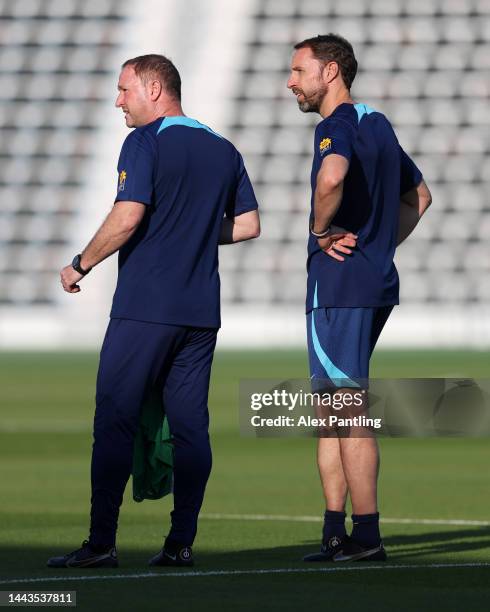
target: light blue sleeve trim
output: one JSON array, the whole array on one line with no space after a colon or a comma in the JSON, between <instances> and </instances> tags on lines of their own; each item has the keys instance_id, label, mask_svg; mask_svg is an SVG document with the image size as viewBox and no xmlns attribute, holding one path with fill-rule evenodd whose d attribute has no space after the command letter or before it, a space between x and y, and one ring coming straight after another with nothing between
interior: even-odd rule
<instances>
[{"instance_id":1,"label":"light blue sleeve trim","mask_svg":"<svg viewBox=\"0 0 490 612\"><path fill-rule=\"evenodd\" d=\"M360 122L363 116L367 114L368 115L374 112L378 112L376 110L364 104L359 103L354 105L354 107L358 115L358 122Z\"/></svg>"},{"instance_id":2,"label":"light blue sleeve trim","mask_svg":"<svg viewBox=\"0 0 490 612\"><path fill-rule=\"evenodd\" d=\"M315 310L318 306L317 283L315 285L314 301L313 306L314 309L311 314L311 328L312 340L315 352L328 377L332 381L334 385L341 387L361 387L358 383L352 380L331 361L321 345L317 333L315 323Z\"/></svg>"},{"instance_id":3,"label":"light blue sleeve trim","mask_svg":"<svg viewBox=\"0 0 490 612\"><path fill-rule=\"evenodd\" d=\"M207 126L201 123L195 119L184 116L173 116L169 117L165 117L162 121L158 130L157 133L158 134L163 130L169 127L177 125L182 126L188 127L192 128L203 129L216 136L220 138L224 138L222 136L215 132Z\"/></svg>"}]
</instances>

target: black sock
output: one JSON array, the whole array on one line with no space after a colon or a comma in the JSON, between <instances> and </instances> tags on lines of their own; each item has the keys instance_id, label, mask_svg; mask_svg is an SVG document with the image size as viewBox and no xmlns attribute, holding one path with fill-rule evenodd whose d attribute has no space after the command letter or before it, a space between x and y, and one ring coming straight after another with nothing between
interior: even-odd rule
<instances>
[{"instance_id":1,"label":"black sock","mask_svg":"<svg viewBox=\"0 0 490 612\"><path fill-rule=\"evenodd\" d=\"M323 536L323 543L327 544L332 537L342 537L346 535L345 523L346 513L337 511L326 510L324 515Z\"/></svg>"},{"instance_id":2,"label":"black sock","mask_svg":"<svg viewBox=\"0 0 490 612\"><path fill-rule=\"evenodd\" d=\"M372 514L352 515L353 529L351 536L354 540L363 546L368 548L379 546L381 539L379 528L379 513L374 513Z\"/></svg>"},{"instance_id":3,"label":"black sock","mask_svg":"<svg viewBox=\"0 0 490 612\"><path fill-rule=\"evenodd\" d=\"M190 548L190 545L184 544L186 543L178 542L176 541L171 538L167 537L164 543L164 547L165 551L171 554L177 554L181 550L184 548Z\"/></svg>"}]
</instances>

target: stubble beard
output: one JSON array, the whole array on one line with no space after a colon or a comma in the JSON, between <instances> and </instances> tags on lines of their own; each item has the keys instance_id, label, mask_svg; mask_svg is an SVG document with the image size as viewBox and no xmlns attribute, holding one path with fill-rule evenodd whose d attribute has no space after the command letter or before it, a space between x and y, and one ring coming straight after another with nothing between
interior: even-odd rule
<instances>
[{"instance_id":1,"label":"stubble beard","mask_svg":"<svg viewBox=\"0 0 490 612\"><path fill-rule=\"evenodd\" d=\"M305 99L302 101L298 101L298 106L301 111L305 113L313 112L318 113L320 112L320 108L324 98L327 92L327 85L321 85L318 90L309 96L308 97L303 93Z\"/></svg>"}]
</instances>

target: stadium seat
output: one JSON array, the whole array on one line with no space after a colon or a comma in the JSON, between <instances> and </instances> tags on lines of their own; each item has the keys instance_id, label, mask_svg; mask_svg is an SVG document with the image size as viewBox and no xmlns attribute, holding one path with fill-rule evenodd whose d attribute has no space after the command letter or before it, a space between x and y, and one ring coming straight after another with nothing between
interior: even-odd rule
<instances>
[{"instance_id":1,"label":"stadium seat","mask_svg":"<svg viewBox=\"0 0 490 612\"><path fill-rule=\"evenodd\" d=\"M279 152L283 154L294 154L303 153L308 154L311 150L311 143L306 146L308 141L304 137L304 129L301 127L283 127L273 131L270 140L270 151L275 152Z\"/></svg>"},{"instance_id":2,"label":"stadium seat","mask_svg":"<svg viewBox=\"0 0 490 612\"><path fill-rule=\"evenodd\" d=\"M416 101L409 100L409 101L402 100L388 106L390 109L387 115L395 124L404 125L417 126L422 125L426 122L427 110L425 106Z\"/></svg>"},{"instance_id":3,"label":"stadium seat","mask_svg":"<svg viewBox=\"0 0 490 612\"><path fill-rule=\"evenodd\" d=\"M306 240L302 242L286 242L280 243L277 261L278 270L284 273L298 271L302 272L304 274L306 267L306 257L307 251L306 244ZM304 232L306 237L308 232ZM303 276L303 285L305 280Z\"/></svg>"},{"instance_id":4,"label":"stadium seat","mask_svg":"<svg viewBox=\"0 0 490 612\"><path fill-rule=\"evenodd\" d=\"M439 42L441 39L441 23L437 20L431 20L424 17L412 17L407 19L404 21L403 34L403 41L411 44L428 43L434 44Z\"/></svg>"},{"instance_id":5,"label":"stadium seat","mask_svg":"<svg viewBox=\"0 0 490 612\"><path fill-rule=\"evenodd\" d=\"M463 213L468 212L480 212L487 206L485 195L489 193L488 189L490 186L479 183L457 183L457 184L448 188L448 194L450 198L452 208L455 210Z\"/></svg>"},{"instance_id":6,"label":"stadium seat","mask_svg":"<svg viewBox=\"0 0 490 612\"><path fill-rule=\"evenodd\" d=\"M243 248L243 244L236 244L230 249L231 245L224 245L220 246L219 251L219 263L220 275L222 271L223 272L234 271L238 266L241 260Z\"/></svg>"},{"instance_id":7,"label":"stadium seat","mask_svg":"<svg viewBox=\"0 0 490 612\"><path fill-rule=\"evenodd\" d=\"M399 20L380 17L372 18L368 24L369 32L369 40L378 44L400 44L404 38L404 32L402 28L402 24Z\"/></svg>"},{"instance_id":8,"label":"stadium seat","mask_svg":"<svg viewBox=\"0 0 490 612\"><path fill-rule=\"evenodd\" d=\"M428 278L417 272L406 271L401 278L400 285L400 301L403 303L418 303L426 301L429 297L430 293L430 282Z\"/></svg>"},{"instance_id":9,"label":"stadium seat","mask_svg":"<svg viewBox=\"0 0 490 612\"><path fill-rule=\"evenodd\" d=\"M453 101L442 98L434 98L427 105L427 120L430 125L457 126L462 123L463 115L461 107L459 105L455 105Z\"/></svg>"},{"instance_id":10,"label":"stadium seat","mask_svg":"<svg viewBox=\"0 0 490 612\"><path fill-rule=\"evenodd\" d=\"M79 5L80 14L85 17L89 18L110 16L118 17L114 13L115 8L117 8L117 1L111 0L84 0L84 2Z\"/></svg>"},{"instance_id":11,"label":"stadium seat","mask_svg":"<svg viewBox=\"0 0 490 612\"><path fill-rule=\"evenodd\" d=\"M383 72L369 72L360 73L356 79L353 86L353 94L357 99L362 100L366 98L382 98L386 96L391 76L390 72Z\"/></svg>"},{"instance_id":12,"label":"stadium seat","mask_svg":"<svg viewBox=\"0 0 490 612\"><path fill-rule=\"evenodd\" d=\"M270 137L269 130L263 128L253 127L248 127L250 128L240 130L235 137L235 144L242 154L246 154L250 153L257 154L263 154L268 150Z\"/></svg>"},{"instance_id":13,"label":"stadium seat","mask_svg":"<svg viewBox=\"0 0 490 612\"><path fill-rule=\"evenodd\" d=\"M392 75L387 79L386 97L403 99L420 97L423 92L426 77L423 73L416 71L411 71Z\"/></svg>"},{"instance_id":14,"label":"stadium seat","mask_svg":"<svg viewBox=\"0 0 490 612\"><path fill-rule=\"evenodd\" d=\"M373 0L367 3L367 7L371 15L388 16L398 16L402 11L404 4L401 0Z\"/></svg>"},{"instance_id":15,"label":"stadium seat","mask_svg":"<svg viewBox=\"0 0 490 612\"><path fill-rule=\"evenodd\" d=\"M269 182L281 182L288 183L296 181L298 178L298 156L293 154L283 154L268 158L267 159L264 164L263 172L261 176L262 180Z\"/></svg>"},{"instance_id":16,"label":"stadium seat","mask_svg":"<svg viewBox=\"0 0 490 612\"><path fill-rule=\"evenodd\" d=\"M415 44L409 44L397 47L398 54L394 49L392 55L393 59L396 60L396 67L410 76L412 70L421 70L426 71L431 68L433 60L434 46L430 44L422 43ZM383 45L379 47L383 50Z\"/></svg>"},{"instance_id":17,"label":"stadium seat","mask_svg":"<svg viewBox=\"0 0 490 612\"><path fill-rule=\"evenodd\" d=\"M463 265L463 255L465 247L465 243L458 239L458 236L454 236L453 240L449 241L432 244L429 249L427 255L428 260L432 269L436 269L441 271L454 270Z\"/></svg>"},{"instance_id":18,"label":"stadium seat","mask_svg":"<svg viewBox=\"0 0 490 612\"><path fill-rule=\"evenodd\" d=\"M279 43L282 44L290 44L293 38L292 31L293 21L286 18L279 18L275 19L259 19L257 23L257 29L256 31L257 41L263 44Z\"/></svg>"},{"instance_id":19,"label":"stadium seat","mask_svg":"<svg viewBox=\"0 0 490 612\"><path fill-rule=\"evenodd\" d=\"M338 4L335 0L300 0L302 1L297 3L297 9L300 15L305 15L305 16L325 18L326 16L330 17Z\"/></svg>"},{"instance_id":20,"label":"stadium seat","mask_svg":"<svg viewBox=\"0 0 490 612\"><path fill-rule=\"evenodd\" d=\"M273 124L277 109L273 101L269 100L263 100L263 102L251 101L247 101L247 103L243 105L242 111L238 113L237 118L240 126L268 126Z\"/></svg>"},{"instance_id":21,"label":"stadium seat","mask_svg":"<svg viewBox=\"0 0 490 612\"><path fill-rule=\"evenodd\" d=\"M356 45L355 52L364 58L363 63L367 67L372 67L372 69L383 70L389 71L393 69L396 63L397 56L396 56L398 45L371 44L364 47L360 45ZM356 87L357 79L365 74L366 70L360 65L358 75L354 83L354 87Z\"/></svg>"},{"instance_id":22,"label":"stadium seat","mask_svg":"<svg viewBox=\"0 0 490 612\"><path fill-rule=\"evenodd\" d=\"M253 53L250 66L254 71L269 70L283 71L289 69L289 64L291 49L290 45L273 45L275 46L260 45L253 49Z\"/></svg>"},{"instance_id":23,"label":"stadium seat","mask_svg":"<svg viewBox=\"0 0 490 612\"><path fill-rule=\"evenodd\" d=\"M230 273L226 270L220 272L220 292L221 302L226 303L236 301L236 297L237 298L235 285L236 281L236 276L234 272ZM222 268L221 263L219 268Z\"/></svg>"},{"instance_id":24,"label":"stadium seat","mask_svg":"<svg viewBox=\"0 0 490 612\"><path fill-rule=\"evenodd\" d=\"M421 92L426 98L453 98L459 91L461 80L462 82L463 73L457 72L448 73L448 71L432 73L429 78L425 77L423 86Z\"/></svg>"},{"instance_id":25,"label":"stadium seat","mask_svg":"<svg viewBox=\"0 0 490 612\"><path fill-rule=\"evenodd\" d=\"M309 206L308 195L305 198L305 210L292 215L289 220L286 229L286 235L288 239L305 249L309 236Z\"/></svg>"},{"instance_id":26,"label":"stadium seat","mask_svg":"<svg viewBox=\"0 0 490 612\"><path fill-rule=\"evenodd\" d=\"M465 43L454 43L450 44L442 44L437 46L434 50L434 67L442 71L454 71L459 70L464 71L468 65L472 52L478 47L473 47Z\"/></svg>"},{"instance_id":27,"label":"stadium seat","mask_svg":"<svg viewBox=\"0 0 490 612\"><path fill-rule=\"evenodd\" d=\"M453 149L453 143L456 139L454 128L450 126L439 126L436 128L432 126L420 131L419 139L416 148L425 154L429 154L433 153L438 154L450 154Z\"/></svg>"},{"instance_id":28,"label":"stadium seat","mask_svg":"<svg viewBox=\"0 0 490 612\"><path fill-rule=\"evenodd\" d=\"M490 301L490 277L487 273L487 275L483 275L477 278L475 282L474 292L475 298L479 300L484 303Z\"/></svg>"},{"instance_id":29,"label":"stadium seat","mask_svg":"<svg viewBox=\"0 0 490 612\"><path fill-rule=\"evenodd\" d=\"M76 3L66 2L66 0L52 0L43 6L43 11L46 17L55 17L59 18L64 17L64 18L72 16L75 12L77 8Z\"/></svg>"},{"instance_id":30,"label":"stadium seat","mask_svg":"<svg viewBox=\"0 0 490 612\"><path fill-rule=\"evenodd\" d=\"M475 153L484 154L489 150L490 142L490 125L480 125L477 127L473 126L458 130L457 134L454 135L453 147L455 152L462 155L470 153Z\"/></svg>"},{"instance_id":31,"label":"stadium seat","mask_svg":"<svg viewBox=\"0 0 490 612\"><path fill-rule=\"evenodd\" d=\"M449 43L458 43L462 42L467 43L472 43L478 39L477 19L471 18L464 18L452 17L450 18L442 18L441 21L443 41Z\"/></svg>"},{"instance_id":32,"label":"stadium seat","mask_svg":"<svg viewBox=\"0 0 490 612\"><path fill-rule=\"evenodd\" d=\"M459 83L458 93L462 97L466 97L470 98L475 97L488 98L490 95L490 85L486 73L479 71L472 72L469 72L463 75Z\"/></svg>"},{"instance_id":33,"label":"stadium seat","mask_svg":"<svg viewBox=\"0 0 490 612\"><path fill-rule=\"evenodd\" d=\"M395 258L395 263L398 269L406 271L412 271L426 269L428 262L427 256L429 243L425 240L421 240L417 231L417 235L411 239L406 241L396 249Z\"/></svg>"},{"instance_id":34,"label":"stadium seat","mask_svg":"<svg viewBox=\"0 0 490 612\"><path fill-rule=\"evenodd\" d=\"M276 280L275 295L278 302L289 303L297 303L299 311L300 304L304 304L306 296L306 279L304 270L298 271L290 270L280 275L278 275Z\"/></svg>"},{"instance_id":35,"label":"stadium seat","mask_svg":"<svg viewBox=\"0 0 490 612\"><path fill-rule=\"evenodd\" d=\"M481 44L473 48L471 53L469 62L471 67L478 70L488 70L490 67L490 45L486 43L487 44Z\"/></svg>"},{"instance_id":36,"label":"stadium seat","mask_svg":"<svg viewBox=\"0 0 490 612\"><path fill-rule=\"evenodd\" d=\"M449 295L452 302L457 302L473 301L475 297L476 284L470 275L459 272L450 271L439 274L432 287L432 294L435 300L445 303Z\"/></svg>"},{"instance_id":37,"label":"stadium seat","mask_svg":"<svg viewBox=\"0 0 490 612\"><path fill-rule=\"evenodd\" d=\"M55 46L47 46L45 47L41 47L37 52L32 54L29 58L30 62L29 63L30 68L33 72L48 73L52 73L60 69L66 59L66 53L60 53L60 49ZM79 65L76 69L80 69ZM50 78L55 82L51 76Z\"/></svg>"},{"instance_id":38,"label":"stadium seat","mask_svg":"<svg viewBox=\"0 0 490 612\"><path fill-rule=\"evenodd\" d=\"M439 9L440 0L406 0L403 4L403 8L406 14L413 16L430 16L435 14Z\"/></svg>"},{"instance_id":39,"label":"stadium seat","mask_svg":"<svg viewBox=\"0 0 490 612\"><path fill-rule=\"evenodd\" d=\"M278 249L273 248L268 242L263 240L255 243L245 244L242 249L240 266L242 270L246 272L256 270L272 273L277 270L276 256Z\"/></svg>"},{"instance_id":40,"label":"stadium seat","mask_svg":"<svg viewBox=\"0 0 490 612\"><path fill-rule=\"evenodd\" d=\"M367 14L370 3L366 0L351 0L348 2L341 2L333 3L331 10L337 16L343 16L356 17L363 16Z\"/></svg>"},{"instance_id":41,"label":"stadium seat","mask_svg":"<svg viewBox=\"0 0 490 612\"><path fill-rule=\"evenodd\" d=\"M252 304L255 303L271 302L276 297L270 274L263 272L254 271L242 276L238 285L236 292L237 297L239 301L247 302Z\"/></svg>"},{"instance_id":42,"label":"stadium seat","mask_svg":"<svg viewBox=\"0 0 490 612\"><path fill-rule=\"evenodd\" d=\"M472 242L465 245L461 255L463 262L464 268L468 270L473 270L480 271L481 275L487 277L485 278L490 279L490 250L486 242L478 243L480 242Z\"/></svg>"},{"instance_id":43,"label":"stadium seat","mask_svg":"<svg viewBox=\"0 0 490 612\"><path fill-rule=\"evenodd\" d=\"M262 6L262 14L267 17L271 17L288 16L293 15L296 11L296 6L297 4L295 0L266 0Z\"/></svg>"},{"instance_id":44,"label":"stadium seat","mask_svg":"<svg viewBox=\"0 0 490 612\"><path fill-rule=\"evenodd\" d=\"M15 236L16 228L16 216L9 214L2 214L0 217L0 242L9 242L13 240Z\"/></svg>"},{"instance_id":45,"label":"stadium seat","mask_svg":"<svg viewBox=\"0 0 490 612\"><path fill-rule=\"evenodd\" d=\"M443 168L443 176L446 181L451 182L471 182L477 180L480 168L481 160L481 156L468 154L464 156L452 156L448 158L446 163Z\"/></svg>"},{"instance_id":46,"label":"stadium seat","mask_svg":"<svg viewBox=\"0 0 490 612\"><path fill-rule=\"evenodd\" d=\"M476 234L483 245L488 249L488 237L490 234L490 212L488 208L488 203L487 205L487 209L484 213L480 215L477 228L476 229Z\"/></svg>"}]
</instances>

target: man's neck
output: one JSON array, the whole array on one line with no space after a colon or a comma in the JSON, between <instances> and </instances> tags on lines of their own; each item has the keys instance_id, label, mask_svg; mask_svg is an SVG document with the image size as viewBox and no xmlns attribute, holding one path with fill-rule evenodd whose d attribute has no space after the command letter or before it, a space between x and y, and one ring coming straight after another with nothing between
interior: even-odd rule
<instances>
[{"instance_id":1,"label":"man's neck","mask_svg":"<svg viewBox=\"0 0 490 612\"><path fill-rule=\"evenodd\" d=\"M180 116L185 116L182 108L180 104L176 103L176 104L163 105L157 108L154 112L151 119L148 123L150 123L161 117Z\"/></svg>"},{"instance_id":2,"label":"man's neck","mask_svg":"<svg viewBox=\"0 0 490 612\"><path fill-rule=\"evenodd\" d=\"M326 95L320 107L320 115L325 118L332 114L334 111L340 104L347 103L353 104L353 101L350 95L350 92L346 90L342 90L337 92L331 96Z\"/></svg>"}]
</instances>

